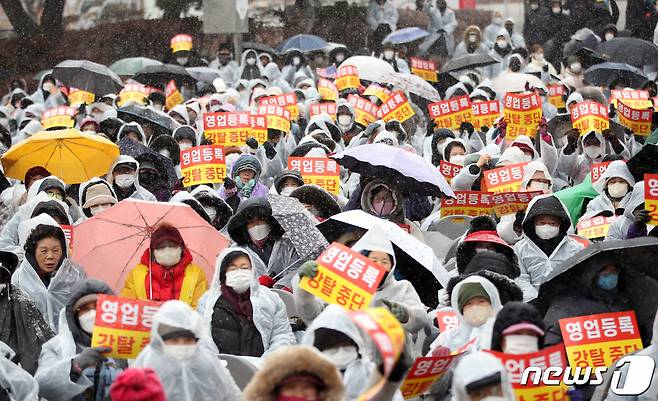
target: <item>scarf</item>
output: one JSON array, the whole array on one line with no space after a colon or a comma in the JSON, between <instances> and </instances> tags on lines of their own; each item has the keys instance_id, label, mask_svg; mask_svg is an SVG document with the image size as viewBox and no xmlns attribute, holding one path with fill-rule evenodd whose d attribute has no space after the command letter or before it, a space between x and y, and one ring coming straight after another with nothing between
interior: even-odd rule
<instances>
[{"instance_id":1,"label":"scarf","mask_svg":"<svg viewBox=\"0 0 658 401\"><path fill-rule=\"evenodd\" d=\"M221 282L221 294L228 303L230 304L233 311L238 317L251 321L253 320L253 307L250 298L250 289L241 294L236 293L232 288Z\"/></svg>"}]
</instances>

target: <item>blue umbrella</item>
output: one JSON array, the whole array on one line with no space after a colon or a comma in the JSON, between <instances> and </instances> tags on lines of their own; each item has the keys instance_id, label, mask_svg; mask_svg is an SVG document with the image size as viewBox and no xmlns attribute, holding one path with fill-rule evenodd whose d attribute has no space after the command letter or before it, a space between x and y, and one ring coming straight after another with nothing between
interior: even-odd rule
<instances>
[{"instance_id":1,"label":"blue umbrella","mask_svg":"<svg viewBox=\"0 0 658 401\"><path fill-rule=\"evenodd\" d=\"M417 27L407 27L409 28L404 28L391 33L383 39L382 43L386 43L389 42L393 44L400 44L407 43L429 36L429 32L428 32L421 28Z\"/></svg>"},{"instance_id":2,"label":"blue umbrella","mask_svg":"<svg viewBox=\"0 0 658 401\"><path fill-rule=\"evenodd\" d=\"M313 35L303 34L299 34L287 39L279 45L278 52L281 53L285 53L292 50L298 50L304 53L321 50L327 47L328 43L323 39L317 36Z\"/></svg>"}]
</instances>

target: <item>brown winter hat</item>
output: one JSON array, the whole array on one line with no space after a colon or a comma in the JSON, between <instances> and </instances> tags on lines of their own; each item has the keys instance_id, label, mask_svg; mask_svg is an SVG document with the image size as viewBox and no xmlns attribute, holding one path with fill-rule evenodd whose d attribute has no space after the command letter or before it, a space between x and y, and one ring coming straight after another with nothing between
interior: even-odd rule
<instances>
[{"instance_id":1,"label":"brown winter hat","mask_svg":"<svg viewBox=\"0 0 658 401\"><path fill-rule=\"evenodd\" d=\"M252 378L243 393L243 399L251 401L275 401L277 397L277 390L287 379L303 377L316 378L321 380L319 396L319 401L342 401L345 391L342 379L335 366L315 349L307 346L286 346L278 349L267 356L262 366Z\"/></svg>"}]
</instances>

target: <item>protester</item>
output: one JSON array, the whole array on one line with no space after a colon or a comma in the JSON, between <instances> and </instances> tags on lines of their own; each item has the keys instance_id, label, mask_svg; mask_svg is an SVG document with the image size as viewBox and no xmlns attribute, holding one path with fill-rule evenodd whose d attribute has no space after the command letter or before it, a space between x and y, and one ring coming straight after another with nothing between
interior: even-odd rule
<instances>
[{"instance_id":1,"label":"protester","mask_svg":"<svg viewBox=\"0 0 658 401\"><path fill-rule=\"evenodd\" d=\"M111 185L116 194L119 201L128 198L142 200L153 201L157 200L154 195L144 188L139 185L139 177L138 173L140 165L135 159L130 156L122 155L117 158L113 163L106 178L107 183Z\"/></svg>"},{"instance_id":2,"label":"protester","mask_svg":"<svg viewBox=\"0 0 658 401\"><path fill-rule=\"evenodd\" d=\"M38 400L39 391L38 384L32 376L12 361L15 356L15 352L6 344L0 341L0 397L7 400L25 400L34 401Z\"/></svg>"},{"instance_id":3,"label":"protester","mask_svg":"<svg viewBox=\"0 0 658 401\"><path fill-rule=\"evenodd\" d=\"M464 32L463 40L459 43L455 49L453 56L454 58L458 58L465 55L470 54L485 54L488 52L488 48L484 44L482 41L482 34L479 27L473 25L466 28Z\"/></svg>"},{"instance_id":4,"label":"protester","mask_svg":"<svg viewBox=\"0 0 658 401\"><path fill-rule=\"evenodd\" d=\"M117 198L111 186L104 179L93 179L85 183L81 184L80 188L79 203L85 216L89 218L102 212L110 208L118 202Z\"/></svg>"},{"instance_id":5,"label":"protester","mask_svg":"<svg viewBox=\"0 0 658 401\"><path fill-rule=\"evenodd\" d=\"M114 381L110 389L110 395L112 400L117 401L166 401L164 389L156 373L151 369L130 368L123 371Z\"/></svg>"},{"instance_id":6,"label":"protester","mask_svg":"<svg viewBox=\"0 0 658 401\"><path fill-rule=\"evenodd\" d=\"M507 354L526 354L536 352L543 348L545 331L544 323L540 312L533 305L520 302L509 302L498 313L493 327L492 340L492 350L506 353Z\"/></svg>"},{"instance_id":7,"label":"protester","mask_svg":"<svg viewBox=\"0 0 658 401\"><path fill-rule=\"evenodd\" d=\"M503 401L513 401L515 397L511 382L506 369L500 360L490 354L481 351L466 354L459 362L454 371L454 378L452 388L452 393L455 399L459 401L474 401L491 398Z\"/></svg>"},{"instance_id":8,"label":"protester","mask_svg":"<svg viewBox=\"0 0 658 401\"><path fill-rule=\"evenodd\" d=\"M606 217L622 215L628 203L632 197L632 191L635 181L628 168L625 162L618 160L611 162L606 170L600 178L593 184L593 188L601 194L589 202L585 214L580 218L582 220L599 215L605 215Z\"/></svg>"}]
</instances>

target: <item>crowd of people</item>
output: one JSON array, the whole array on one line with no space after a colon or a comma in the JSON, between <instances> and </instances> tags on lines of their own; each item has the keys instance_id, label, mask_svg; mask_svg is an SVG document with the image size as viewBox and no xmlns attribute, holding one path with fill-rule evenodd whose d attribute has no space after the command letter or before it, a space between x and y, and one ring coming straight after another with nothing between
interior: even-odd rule
<instances>
[{"instance_id":1,"label":"crowd of people","mask_svg":"<svg viewBox=\"0 0 658 401\"><path fill-rule=\"evenodd\" d=\"M523 30L497 12L487 27L467 26L462 39L456 37L457 19L444 0L424 3L420 8L429 14L429 35L410 43L395 44L383 39L397 29L398 15L390 0L375 0L367 10L372 46L367 52L337 44L325 49L294 49L278 54L249 47L237 58L230 43L220 43L214 60L205 60L191 48L173 48L167 62L186 68L205 66L217 73L213 79L180 82L179 100L173 103L168 79L127 100L127 91L94 94L95 100L74 104L73 91L49 71L39 78L35 92L24 80L14 80L0 107L0 143L6 156L43 134L71 128L121 150L104 173L67 183L60 166L35 163L17 177L4 156L0 191L0 400L227 401L356 401L377 383L384 383L371 398L401 401L400 387L416 357L460 354L460 358L422 397L436 400L509 401L516 399L508 369L490 350L510 355L530 354L564 342L560 319L633 310L644 349L637 352L658 359L657 281L653 266L658 240L642 174L658 173L655 63L643 66L649 78L637 84L621 73L607 84L591 82L584 70L603 61L582 48L623 36L616 26L615 1L530 1ZM111 265L113 254L89 266L76 260L76 249L92 238L76 236L76 227L99 220L129 201L183 205L228 243L206 269L196 244L183 233L188 221L161 220L145 229L146 237L118 285L97 279L93 273ZM367 307L385 307L405 331L404 346L389 370L374 341L345 309L311 293L301 282L320 276L317 255L334 241L371 261L385 272ZM263 141L252 137L223 147L226 176L193 186L185 182L182 153L213 142L204 120L213 113L258 112L261 100L293 93L298 114L286 129L269 127ZM152 319L149 342L135 359L109 358L111 347L92 346L100 295L162 303ZM468 120L447 128L430 117L429 106L439 98L501 103L508 93L536 95L541 102L541 120L529 121L523 133L510 135L511 120L500 114L489 127ZM507 191L533 194L523 206L501 216L489 210L446 217L444 200L486 191L487 171L521 165L518 187ZM358 87L336 90L334 99L319 87L358 54L393 70L400 83L361 78ZM649 133L639 133L623 124L613 91L645 92L651 117ZM288 165L289 158L332 159L338 161L340 187L335 191L309 182L309 177ZM566 392L572 400L656 400L658 374L654 377L644 395L620 397L604 386L574 385ZM410 56L436 62L435 99L429 99L403 79L412 76ZM608 128L583 131L571 125L570 111L588 100L604 105ZM354 104L360 100L384 108L390 93L403 93L412 115L397 120L385 114L368 119ZM473 54L491 55L492 63L440 74L442 64ZM413 171L388 159L364 168L356 153L396 156L426 171ZM652 4L641 16L633 35L643 37L653 30L658 13ZM225 360L236 356L256 367L248 384ZM72 105L76 114L53 125L44 119L47 110ZM606 231L586 238L577 226L604 217ZM295 224L282 223L280 202L302 211ZM432 195L410 184L429 172L434 183ZM499 82L510 75L528 80L520 88L508 89ZM457 327L440 327L436 312L453 313ZM299 244L308 241L323 244L316 252L303 252ZM334 113L312 113L316 104L334 104ZM136 118L130 107L158 118ZM550 98L548 87L559 87L558 99ZM459 171L444 178L444 164ZM140 83L123 74L124 83L139 87ZM374 94L363 94L373 84L380 89ZM295 225L304 223L309 227L302 235ZM592 166L606 167L594 178Z\"/></svg>"}]
</instances>

